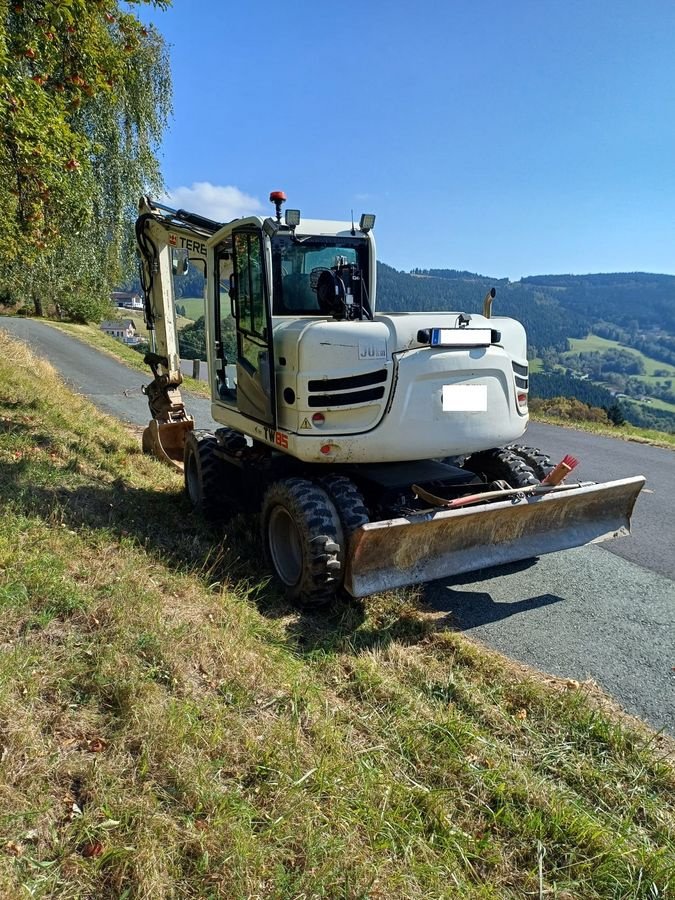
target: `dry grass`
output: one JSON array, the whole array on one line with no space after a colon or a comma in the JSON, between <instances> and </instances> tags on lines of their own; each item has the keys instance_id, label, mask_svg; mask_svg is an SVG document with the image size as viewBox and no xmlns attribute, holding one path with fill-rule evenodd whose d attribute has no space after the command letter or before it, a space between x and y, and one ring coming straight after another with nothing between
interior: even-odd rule
<instances>
[{"instance_id":1,"label":"dry grass","mask_svg":"<svg viewBox=\"0 0 675 900\"><path fill-rule=\"evenodd\" d=\"M45 364L32 359L23 347L0 335L0 646L0 896L78 898L378 898L667 897L674 888L675 776L664 739L619 720L574 685L549 684L451 632L438 630L413 593L373 597L364 607L346 603L322 616L301 615L284 604L274 587L261 580L255 522L240 516L216 536L194 519L183 500L179 477L139 453L138 443L123 428L65 390Z\"/></svg>"}]
</instances>

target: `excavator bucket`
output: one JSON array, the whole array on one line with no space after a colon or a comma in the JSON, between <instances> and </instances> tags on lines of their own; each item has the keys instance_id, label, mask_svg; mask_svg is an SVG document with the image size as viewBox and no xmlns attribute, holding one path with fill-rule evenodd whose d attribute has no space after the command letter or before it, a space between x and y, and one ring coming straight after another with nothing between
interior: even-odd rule
<instances>
[{"instance_id":1,"label":"excavator bucket","mask_svg":"<svg viewBox=\"0 0 675 900\"><path fill-rule=\"evenodd\" d=\"M183 470L183 459L184 447L187 433L194 429L194 421L191 417L177 422L161 423L153 418L143 432L142 441L143 452L151 455L181 471Z\"/></svg>"},{"instance_id":2,"label":"excavator bucket","mask_svg":"<svg viewBox=\"0 0 675 900\"><path fill-rule=\"evenodd\" d=\"M356 598L380 591L424 582L512 562L629 534L631 516L636 499L645 482L644 477L639 476L605 483L569 487L543 494L517 495L506 500L451 510L429 511L407 517L369 523L356 530L352 536L344 587Z\"/></svg>"}]
</instances>

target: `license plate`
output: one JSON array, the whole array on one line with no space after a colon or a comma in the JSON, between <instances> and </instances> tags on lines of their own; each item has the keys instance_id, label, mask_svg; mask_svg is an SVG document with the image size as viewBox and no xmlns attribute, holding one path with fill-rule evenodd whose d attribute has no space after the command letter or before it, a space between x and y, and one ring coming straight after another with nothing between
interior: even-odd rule
<instances>
[{"instance_id":1,"label":"license plate","mask_svg":"<svg viewBox=\"0 0 675 900\"><path fill-rule=\"evenodd\" d=\"M443 411L471 412L487 412L487 384L470 384L468 385L444 385L442 389L442 405Z\"/></svg>"},{"instance_id":2,"label":"license plate","mask_svg":"<svg viewBox=\"0 0 675 900\"><path fill-rule=\"evenodd\" d=\"M490 346L492 341L492 333L490 329L474 329L464 328L456 329L434 328L431 331L430 345L436 347L445 347Z\"/></svg>"}]
</instances>

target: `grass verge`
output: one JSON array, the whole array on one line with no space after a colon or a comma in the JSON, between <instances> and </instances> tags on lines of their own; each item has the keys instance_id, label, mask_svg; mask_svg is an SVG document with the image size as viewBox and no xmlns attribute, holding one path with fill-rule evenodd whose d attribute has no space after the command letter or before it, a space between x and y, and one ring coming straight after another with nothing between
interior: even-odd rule
<instances>
[{"instance_id":1,"label":"grass verge","mask_svg":"<svg viewBox=\"0 0 675 900\"><path fill-rule=\"evenodd\" d=\"M620 426L612 426L594 422L577 419L573 421L563 418L536 411L530 410L530 417L532 421L547 424L557 425L576 430L592 433L626 441L653 445L667 449L675 450L675 434L637 427L627 424Z\"/></svg>"},{"instance_id":2,"label":"grass verge","mask_svg":"<svg viewBox=\"0 0 675 900\"><path fill-rule=\"evenodd\" d=\"M177 475L140 454L137 443L120 425L65 389L48 365L33 358L24 346L0 335L0 643L0 897L386 898L667 897L675 886L675 777L664 738L618 720L578 685L539 679L450 631L439 631L411 594L383 595L318 616L302 615L286 606L274 587L261 580L253 522L240 516L216 536L190 514Z\"/></svg>"}]
</instances>

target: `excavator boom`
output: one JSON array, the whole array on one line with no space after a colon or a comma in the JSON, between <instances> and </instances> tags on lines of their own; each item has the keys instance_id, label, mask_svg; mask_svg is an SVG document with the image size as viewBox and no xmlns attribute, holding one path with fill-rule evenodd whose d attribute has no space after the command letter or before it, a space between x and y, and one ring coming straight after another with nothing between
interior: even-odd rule
<instances>
[{"instance_id":1,"label":"excavator boom","mask_svg":"<svg viewBox=\"0 0 675 900\"><path fill-rule=\"evenodd\" d=\"M144 196L139 205L139 217L136 223L136 237L141 259L141 278L144 295L144 317L150 336L150 351L145 358L153 373L153 381L144 388L152 418L143 435L143 450L182 471L185 439L195 422L185 409L179 387L182 381L173 284L173 277L179 267L189 263L206 265L206 240L220 224L199 216L154 203Z\"/></svg>"}]
</instances>

